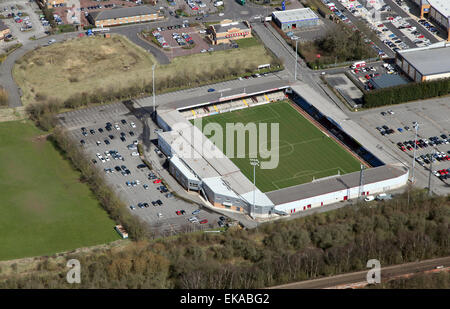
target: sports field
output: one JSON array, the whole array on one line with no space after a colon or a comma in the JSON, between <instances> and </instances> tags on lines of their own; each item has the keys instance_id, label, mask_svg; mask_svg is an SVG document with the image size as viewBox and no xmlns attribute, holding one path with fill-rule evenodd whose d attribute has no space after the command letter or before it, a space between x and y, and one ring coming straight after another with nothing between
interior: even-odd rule
<instances>
[{"instance_id":1,"label":"sports field","mask_svg":"<svg viewBox=\"0 0 450 309\"><path fill-rule=\"evenodd\" d=\"M118 234L114 230L115 224L101 207L86 185L79 181L79 173L72 168L68 161L64 160L50 142L46 140L46 136L30 122L25 121L0 122L0 260L6 260L31 256L48 255L87 246L102 244L119 239Z\"/></svg>"},{"instance_id":2,"label":"sports field","mask_svg":"<svg viewBox=\"0 0 450 309\"><path fill-rule=\"evenodd\" d=\"M240 123L246 124L251 122L258 123L267 123L270 130L270 123L279 123L279 163L276 169L256 169L256 185L261 191L265 192L309 182L314 179L335 175L339 172L344 174L360 170L360 162L331 138L326 135L294 109L287 101L283 101L211 116L203 118L202 126L209 122L216 122L223 128L229 123ZM252 182L253 180L253 168L249 163L249 150L247 137L246 142L246 153L245 158L230 158ZM267 149L271 149L270 137L272 133L268 133L269 140ZM224 146L227 133L224 129ZM222 150L226 152L225 145ZM268 160L259 158L260 161Z\"/></svg>"}]
</instances>

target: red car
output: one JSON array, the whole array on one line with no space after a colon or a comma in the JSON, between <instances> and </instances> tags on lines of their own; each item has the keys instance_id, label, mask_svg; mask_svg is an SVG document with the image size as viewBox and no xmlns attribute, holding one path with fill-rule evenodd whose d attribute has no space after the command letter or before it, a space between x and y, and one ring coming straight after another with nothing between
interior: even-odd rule
<instances>
[{"instance_id":1,"label":"red car","mask_svg":"<svg viewBox=\"0 0 450 309\"><path fill-rule=\"evenodd\" d=\"M161 183L161 179L157 179L152 182L155 184Z\"/></svg>"},{"instance_id":2,"label":"red car","mask_svg":"<svg viewBox=\"0 0 450 309\"><path fill-rule=\"evenodd\" d=\"M417 37L419 38L424 38L424 35L420 35L420 36Z\"/></svg>"},{"instance_id":3,"label":"red car","mask_svg":"<svg viewBox=\"0 0 450 309\"><path fill-rule=\"evenodd\" d=\"M204 224L208 223L208 220L206 219L204 219L199 222L200 224Z\"/></svg>"},{"instance_id":4,"label":"red car","mask_svg":"<svg viewBox=\"0 0 450 309\"><path fill-rule=\"evenodd\" d=\"M180 210L176 211L176 214L179 215L184 215L185 213L185 211L183 210Z\"/></svg>"},{"instance_id":5,"label":"red car","mask_svg":"<svg viewBox=\"0 0 450 309\"><path fill-rule=\"evenodd\" d=\"M365 77L368 81L371 77L367 74L366 73Z\"/></svg>"}]
</instances>

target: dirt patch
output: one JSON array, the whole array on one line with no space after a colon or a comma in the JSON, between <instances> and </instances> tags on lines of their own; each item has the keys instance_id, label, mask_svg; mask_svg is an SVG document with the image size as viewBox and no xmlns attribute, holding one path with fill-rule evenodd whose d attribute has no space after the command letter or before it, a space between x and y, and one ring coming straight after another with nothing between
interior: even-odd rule
<instances>
[{"instance_id":1,"label":"dirt patch","mask_svg":"<svg viewBox=\"0 0 450 309\"><path fill-rule=\"evenodd\" d=\"M45 142L50 134L44 134L42 135L35 136L30 140L34 143L41 143Z\"/></svg>"}]
</instances>

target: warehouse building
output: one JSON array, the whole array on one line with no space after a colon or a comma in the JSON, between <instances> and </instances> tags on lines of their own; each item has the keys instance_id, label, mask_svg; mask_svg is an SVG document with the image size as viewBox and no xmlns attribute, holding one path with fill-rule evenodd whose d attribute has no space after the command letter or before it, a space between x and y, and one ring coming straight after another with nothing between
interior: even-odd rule
<instances>
[{"instance_id":1,"label":"warehouse building","mask_svg":"<svg viewBox=\"0 0 450 309\"><path fill-rule=\"evenodd\" d=\"M296 9L281 11L276 11L272 13L272 19L276 24L279 28L285 31L296 29L314 27L319 24L319 17L309 8L299 8L301 9Z\"/></svg>"},{"instance_id":2,"label":"warehouse building","mask_svg":"<svg viewBox=\"0 0 450 309\"><path fill-rule=\"evenodd\" d=\"M208 37L211 43L215 45L223 43L225 44L230 42L230 40L235 40L252 37L252 33L250 25L247 21L239 21L234 22L231 20L223 20L221 23L212 25L209 28L209 33L210 33Z\"/></svg>"},{"instance_id":3,"label":"warehouse building","mask_svg":"<svg viewBox=\"0 0 450 309\"><path fill-rule=\"evenodd\" d=\"M8 26L1 20L0 21L0 41L4 40L7 35L10 34L10 30Z\"/></svg>"},{"instance_id":4,"label":"warehouse building","mask_svg":"<svg viewBox=\"0 0 450 309\"><path fill-rule=\"evenodd\" d=\"M413 80L418 82L428 81L445 78L450 78L450 44L443 41L424 47L401 50L397 51L396 58L396 63L403 71L407 75Z\"/></svg>"},{"instance_id":5,"label":"warehouse building","mask_svg":"<svg viewBox=\"0 0 450 309\"><path fill-rule=\"evenodd\" d=\"M420 16L422 19L427 18L436 23L441 27L447 31L447 35L448 37L447 41L450 41L450 1L446 0L411 0L419 6L421 15Z\"/></svg>"},{"instance_id":6,"label":"warehouse building","mask_svg":"<svg viewBox=\"0 0 450 309\"><path fill-rule=\"evenodd\" d=\"M99 12L94 12L90 14L94 21L96 27L104 27L128 24L133 23L147 22L152 21L164 19L164 15L159 11L157 11L147 6L135 6L137 7L119 8L115 8L110 10L106 10Z\"/></svg>"}]
</instances>

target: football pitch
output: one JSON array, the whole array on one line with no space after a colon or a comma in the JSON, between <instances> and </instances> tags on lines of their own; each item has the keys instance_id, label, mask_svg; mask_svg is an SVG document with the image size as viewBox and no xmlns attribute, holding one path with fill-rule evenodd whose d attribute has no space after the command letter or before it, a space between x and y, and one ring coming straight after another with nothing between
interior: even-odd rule
<instances>
[{"instance_id":1,"label":"football pitch","mask_svg":"<svg viewBox=\"0 0 450 309\"><path fill-rule=\"evenodd\" d=\"M278 151L279 155L278 166L274 169L263 169L256 167L256 185L261 191L266 192L305 183L316 179L338 174L344 174L360 170L360 162L331 138L325 134L291 106L288 101L282 101L220 114L202 118L202 127L211 122L219 124L223 129L224 140L223 145L227 145L225 141L226 137L226 123L241 123L245 125L249 123L267 123L268 131L267 149L271 149L271 127L270 123L279 123ZM249 155L249 142L248 135L246 135L245 158L239 158L228 156L241 170L247 178L253 182L253 168L250 164ZM227 154L226 146L216 145ZM237 145L237 136L235 132L235 152ZM269 160L257 156L261 162ZM214 136L215 132L211 133L208 137Z\"/></svg>"}]
</instances>

